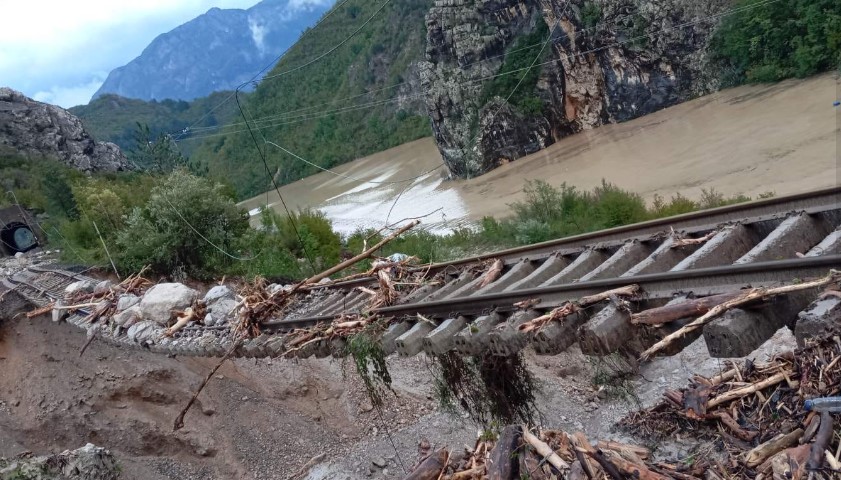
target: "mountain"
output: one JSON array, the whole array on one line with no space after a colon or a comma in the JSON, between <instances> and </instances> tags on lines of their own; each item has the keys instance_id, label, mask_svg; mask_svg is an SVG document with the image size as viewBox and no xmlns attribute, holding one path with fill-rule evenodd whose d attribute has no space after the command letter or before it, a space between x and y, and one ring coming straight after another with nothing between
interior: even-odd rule
<instances>
[{"instance_id":1,"label":"mountain","mask_svg":"<svg viewBox=\"0 0 841 480\"><path fill-rule=\"evenodd\" d=\"M100 139L124 140L137 119L149 122L153 131L185 132L177 137L184 152L209 167L211 177L229 183L241 197L249 197L272 187L261 157L263 155L276 182L288 183L313 173L426 135L433 135L452 177L470 178L541 149L567 136L605 124L626 121L713 91L723 86L809 75L841 66L841 4L836 0L796 0L770 3L742 0L406 0L379 3L362 0L351 0L334 5L317 28L308 29L253 91L239 96L254 136L248 130L235 103L225 93L191 102L141 102L103 96L77 112Z\"/></svg>"},{"instance_id":2,"label":"mountain","mask_svg":"<svg viewBox=\"0 0 841 480\"><path fill-rule=\"evenodd\" d=\"M63 108L35 101L10 88L0 87L0 153L30 157L48 157L57 159L66 165L86 173L99 172L112 172L132 170L130 163L115 144L95 141L85 129L79 119Z\"/></svg>"},{"instance_id":3,"label":"mountain","mask_svg":"<svg viewBox=\"0 0 841 480\"><path fill-rule=\"evenodd\" d=\"M94 94L93 100L108 93L141 100L164 99L191 100L221 90L231 90L249 79L295 42L303 31L314 24L329 7L330 0L265 0L246 10L214 8L190 21L154 39L139 56L127 64L112 71L98 91Z\"/></svg>"},{"instance_id":4,"label":"mountain","mask_svg":"<svg viewBox=\"0 0 841 480\"><path fill-rule=\"evenodd\" d=\"M307 32L243 102L258 141L256 145L239 117L231 127L192 132L182 143L200 142L190 158L208 165L212 176L230 183L243 198L266 190L271 184L257 149L262 150L277 182L288 183L317 172L316 168L300 158L327 168L431 134L429 119L424 105L419 66L425 51L425 15L432 6L434 0L403 0L384 3L365 0L351 0L336 6L318 27ZM264 139L294 152L299 159L268 143Z\"/></svg>"},{"instance_id":5,"label":"mountain","mask_svg":"<svg viewBox=\"0 0 841 480\"><path fill-rule=\"evenodd\" d=\"M219 91L192 101L176 100L148 101L126 98L111 94L105 94L85 105L71 107L69 111L81 118L87 129L96 139L105 140L115 143L124 151L128 151L136 147L138 129L137 123L148 126L153 139L162 134L180 132L191 124L196 128L211 128L234 121L239 114L234 101L226 101L232 92L228 91ZM182 144L182 153L189 156L198 142L187 142Z\"/></svg>"}]
</instances>

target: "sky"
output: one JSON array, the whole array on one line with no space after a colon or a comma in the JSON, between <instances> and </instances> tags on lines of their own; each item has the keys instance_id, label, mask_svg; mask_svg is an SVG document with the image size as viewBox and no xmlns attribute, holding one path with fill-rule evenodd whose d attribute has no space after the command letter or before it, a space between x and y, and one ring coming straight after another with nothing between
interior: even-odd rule
<instances>
[{"instance_id":1,"label":"sky","mask_svg":"<svg viewBox=\"0 0 841 480\"><path fill-rule=\"evenodd\" d=\"M8 86L40 101L56 104L66 108L87 103L111 70L130 62L158 35L169 31L214 7L225 8L248 8L259 2L255 0L78 0L71 1L39 0L0 0L0 10L4 19L0 34L0 86ZM299 7L314 3L323 4L328 0L289 0L290 6Z\"/></svg>"}]
</instances>

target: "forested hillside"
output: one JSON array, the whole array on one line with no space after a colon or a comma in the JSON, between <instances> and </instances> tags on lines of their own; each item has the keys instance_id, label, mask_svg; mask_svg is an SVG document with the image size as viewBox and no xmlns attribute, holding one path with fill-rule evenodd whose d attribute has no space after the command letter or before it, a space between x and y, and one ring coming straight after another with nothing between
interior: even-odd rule
<instances>
[{"instance_id":1,"label":"forested hillside","mask_svg":"<svg viewBox=\"0 0 841 480\"><path fill-rule=\"evenodd\" d=\"M388 3L358 34L341 44L366 22L382 3L352 1L340 7L312 32L305 34L244 102L248 115L256 120L258 145L266 150L268 161L279 183L287 183L314 173L317 169L285 154L275 147L263 143L264 139L274 142L323 167L329 167L430 134L429 121L419 95L420 87L416 62L423 58L425 42L424 16L432 0L403 0ZM181 143L201 142L193 157L209 165L211 175L231 183L242 197L265 191L270 184L264 167L258 157L255 145L243 124L220 131L227 134L201 140L203 135L216 135L220 132L208 130L196 133ZM310 65L310 61L340 44L336 50Z\"/></svg>"},{"instance_id":2,"label":"forested hillside","mask_svg":"<svg viewBox=\"0 0 841 480\"><path fill-rule=\"evenodd\" d=\"M239 96L255 134L253 140L229 91L188 102L167 100L153 103L107 96L73 110L96 137L130 149L136 144L137 123L147 124L153 140L162 132L178 132L179 150L207 168L211 177L230 184L242 199L272 187L257 149L264 150L273 176L282 185L316 172L317 168L267 142L272 142L313 163L327 168L433 133L453 176L472 176L545 147L567 135L605 123L621 122L726 86L804 76L839 67L841 47L841 4L828 0L697 2L671 0L668 7L654 8L649 0L633 0L633 9L616 0L573 0L568 10L561 1L508 0L432 5L432 0L373 3L351 0L334 7L315 28L309 29L256 88ZM548 29L562 17L568 21L550 47L541 50ZM528 70L540 51L540 65ZM507 73L527 70L525 76ZM599 65L614 65L610 72Z\"/></svg>"},{"instance_id":3,"label":"forested hillside","mask_svg":"<svg viewBox=\"0 0 841 480\"><path fill-rule=\"evenodd\" d=\"M213 127L231 122L239 114L234 102L221 103L232 93L223 91L190 102L173 100L151 101L124 98L116 95L106 94L92 101L87 105L73 107L69 110L80 118L95 138L114 142L125 151L135 148L136 138L138 131L137 124L147 125L153 138L165 133L179 132L198 121L197 127ZM183 145L182 153L189 155L196 143L190 142Z\"/></svg>"}]
</instances>

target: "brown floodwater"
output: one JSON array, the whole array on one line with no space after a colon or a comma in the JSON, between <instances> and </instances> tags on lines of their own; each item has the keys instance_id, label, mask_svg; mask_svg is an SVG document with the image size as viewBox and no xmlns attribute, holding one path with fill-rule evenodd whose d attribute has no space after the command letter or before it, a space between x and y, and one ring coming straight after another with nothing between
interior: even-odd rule
<instances>
[{"instance_id":1,"label":"brown floodwater","mask_svg":"<svg viewBox=\"0 0 841 480\"><path fill-rule=\"evenodd\" d=\"M331 172L322 172L281 188L284 199L291 208L316 208L324 211L340 232L347 233L359 228L379 228L388 222L433 213L422 220L427 229L443 233L459 226L469 225L487 215L503 216L509 213L508 204L522 199L525 181L539 179L556 185L563 183L587 190L600 184L603 179L651 200L656 193L667 198L676 193L698 199L703 189L713 189L726 195L744 194L752 197L765 192L783 195L838 185L838 150L841 107L833 107L832 103L841 96L839 75L831 73L800 80L791 80L769 85L742 86L695 99L625 123L600 127L565 138L541 151L505 165L479 177L465 180L447 180L440 156L431 137L422 139L345 164ZM276 193L271 191L240 203L253 212L265 205L281 209Z\"/></svg>"}]
</instances>

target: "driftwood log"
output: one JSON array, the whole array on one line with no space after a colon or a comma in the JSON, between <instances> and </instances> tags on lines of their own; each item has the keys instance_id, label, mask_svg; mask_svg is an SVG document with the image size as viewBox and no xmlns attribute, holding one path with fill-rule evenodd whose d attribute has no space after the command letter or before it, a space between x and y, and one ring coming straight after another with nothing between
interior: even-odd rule
<instances>
[{"instance_id":1,"label":"driftwood log","mask_svg":"<svg viewBox=\"0 0 841 480\"><path fill-rule=\"evenodd\" d=\"M440 449L427 457L419 464L417 468L404 478L404 480L438 480L447 465L449 455L447 449Z\"/></svg>"},{"instance_id":2,"label":"driftwood log","mask_svg":"<svg viewBox=\"0 0 841 480\"><path fill-rule=\"evenodd\" d=\"M747 452L744 458L745 464L749 467L755 467L763 463L764 461L782 451L796 444L803 433L803 429L799 428L787 434L781 434Z\"/></svg>"},{"instance_id":3,"label":"driftwood log","mask_svg":"<svg viewBox=\"0 0 841 480\"><path fill-rule=\"evenodd\" d=\"M828 412L822 412L820 416L820 425L816 434L814 443L812 443L807 464L808 470L817 470L822 468L825 456L824 452L828 447L833 435L833 420L832 415Z\"/></svg>"},{"instance_id":4,"label":"driftwood log","mask_svg":"<svg viewBox=\"0 0 841 480\"><path fill-rule=\"evenodd\" d=\"M553 466L562 472L568 470L571 466L562 459L544 442L524 428L522 433L524 441L531 445L539 455Z\"/></svg>"},{"instance_id":5,"label":"driftwood log","mask_svg":"<svg viewBox=\"0 0 841 480\"><path fill-rule=\"evenodd\" d=\"M519 478L519 474L518 461L516 457L516 453L521 443L522 433L521 427L517 425L510 425L505 427L499 436L497 443L491 451L487 466L487 478L490 480L511 480Z\"/></svg>"},{"instance_id":6,"label":"driftwood log","mask_svg":"<svg viewBox=\"0 0 841 480\"><path fill-rule=\"evenodd\" d=\"M733 292L724 294L710 296L687 300L682 302L649 309L641 312L635 313L631 315L631 324L637 324L658 325L668 323L682 318L695 317L705 314L713 307L734 299L743 294L743 292Z\"/></svg>"},{"instance_id":7,"label":"driftwood log","mask_svg":"<svg viewBox=\"0 0 841 480\"><path fill-rule=\"evenodd\" d=\"M838 282L841 272L831 269L828 275L817 280L772 288L755 288L744 292L736 298L713 307L705 314L674 332L668 335L641 354L640 360L646 361L676 341L689 333L702 327L729 309L767 297L784 294L821 287Z\"/></svg>"}]
</instances>

